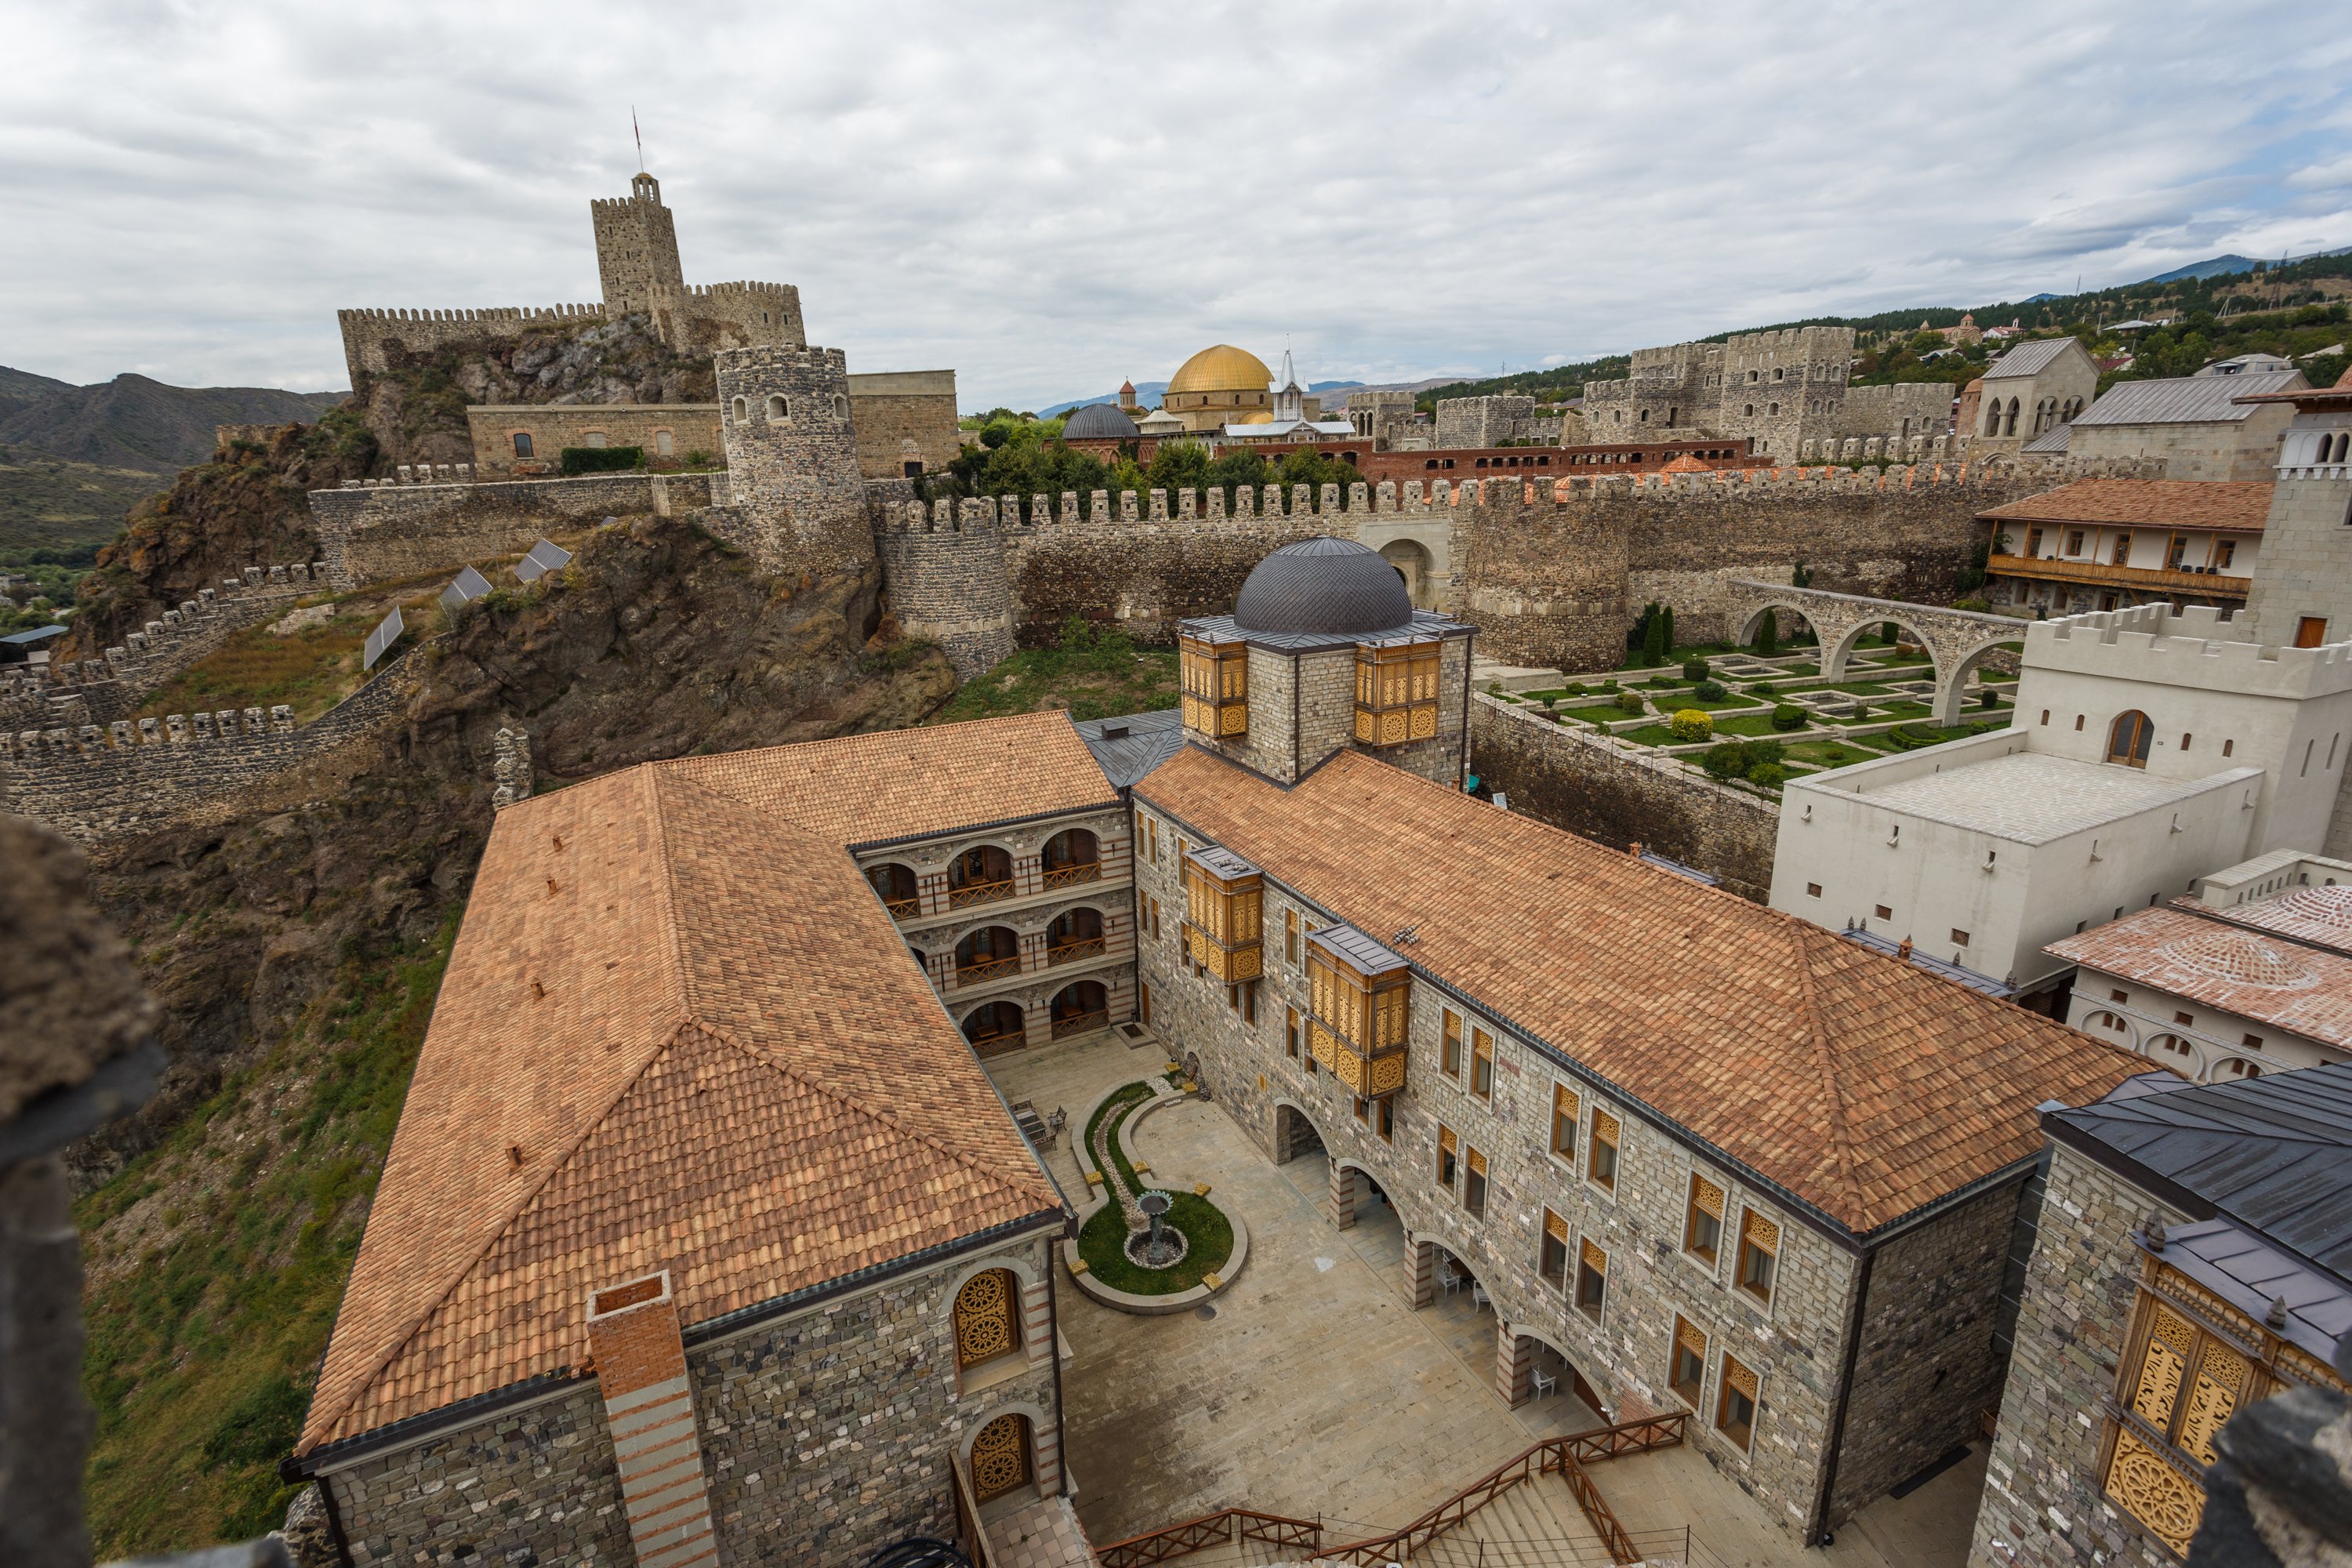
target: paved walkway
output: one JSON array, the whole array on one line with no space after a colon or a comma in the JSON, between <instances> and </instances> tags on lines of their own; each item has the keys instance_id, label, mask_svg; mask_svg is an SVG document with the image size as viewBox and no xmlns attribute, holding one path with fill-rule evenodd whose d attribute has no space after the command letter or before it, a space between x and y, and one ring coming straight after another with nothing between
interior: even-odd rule
<instances>
[{"instance_id":1,"label":"paved walkway","mask_svg":"<svg viewBox=\"0 0 2352 1568\"><path fill-rule=\"evenodd\" d=\"M1103 1309L1061 1281L1058 1312L1075 1358L1064 1378L1066 1451L1086 1531L1099 1545L1233 1505L1311 1519L1370 1534L1402 1524L1539 1439L1601 1425L1600 1418L1566 1391L1510 1411L1492 1391L1496 1320L1462 1291L1419 1313L1403 1304L1403 1232L1386 1204L1359 1202L1357 1226L1341 1233L1327 1218L1328 1170L1319 1153L1274 1167L1216 1106L1194 1100L1155 1113L1136 1136L1139 1152L1169 1184L1213 1184L1213 1199L1239 1212L1251 1228L1251 1255L1243 1276L1213 1301L1215 1316L1138 1317ZM1757 1505L1694 1450L1668 1450L1595 1467L1591 1472L1626 1527L1638 1533L1689 1527L1706 1552L1726 1567L1955 1568L1963 1561L1985 1464L1980 1443L1969 1460L1899 1501L1883 1499L1845 1528L1827 1552L1805 1552L1765 1521ZM992 1059L987 1066L1007 1098L1067 1110L1071 1121L1047 1163L1075 1201L1086 1191L1070 1148L1087 1110L1103 1092L1161 1070L1164 1050L1103 1037Z\"/></svg>"}]
</instances>

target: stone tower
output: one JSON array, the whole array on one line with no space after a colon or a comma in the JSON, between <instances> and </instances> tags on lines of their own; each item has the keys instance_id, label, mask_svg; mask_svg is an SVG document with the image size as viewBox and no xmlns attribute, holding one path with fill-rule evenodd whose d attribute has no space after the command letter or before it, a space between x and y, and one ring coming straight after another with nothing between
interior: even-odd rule
<instances>
[{"instance_id":1,"label":"stone tower","mask_svg":"<svg viewBox=\"0 0 2352 1568\"><path fill-rule=\"evenodd\" d=\"M713 358L733 508L741 515L761 564L782 574L857 569L875 562L876 552L851 417L845 354L838 349L774 345L720 350Z\"/></svg>"},{"instance_id":2,"label":"stone tower","mask_svg":"<svg viewBox=\"0 0 2352 1568\"><path fill-rule=\"evenodd\" d=\"M2282 442L2272 500L2245 606L2235 618L2247 638L2274 645L2314 646L2352 639L2352 371L2333 387L2295 389L2248 397L2253 404L2292 403L2296 409Z\"/></svg>"},{"instance_id":3,"label":"stone tower","mask_svg":"<svg viewBox=\"0 0 2352 1568\"><path fill-rule=\"evenodd\" d=\"M1020 525L1020 501L1008 496L1001 504L996 498L937 500L927 509L920 501L887 509L891 521L879 538L892 608L906 634L936 641L947 651L960 679L971 680L1015 651L1014 617L1005 546L999 524Z\"/></svg>"},{"instance_id":4,"label":"stone tower","mask_svg":"<svg viewBox=\"0 0 2352 1568\"><path fill-rule=\"evenodd\" d=\"M624 198L592 200L592 214L604 305L609 316L652 310L656 289L683 290L685 286L672 214L661 202L658 181L643 172L633 177L631 195Z\"/></svg>"}]
</instances>

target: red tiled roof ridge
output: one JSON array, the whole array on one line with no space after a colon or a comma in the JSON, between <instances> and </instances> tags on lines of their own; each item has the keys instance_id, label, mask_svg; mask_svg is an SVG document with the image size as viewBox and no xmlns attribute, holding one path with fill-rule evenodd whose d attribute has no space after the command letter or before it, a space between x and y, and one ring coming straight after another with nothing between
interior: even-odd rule
<instances>
[{"instance_id":1,"label":"red tiled roof ridge","mask_svg":"<svg viewBox=\"0 0 2352 1568\"><path fill-rule=\"evenodd\" d=\"M398 1333L388 1337L385 1350L367 1366L364 1375L350 1378L348 1390L323 1415L316 1404L309 1412L296 1453L307 1452L338 1426L492 1250L612 1114L688 1027L698 1026L690 1017L680 1016L594 1115L583 1118L574 1135L504 1210L442 1284Z\"/></svg>"},{"instance_id":2,"label":"red tiled roof ridge","mask_svg":"<svg viewBox=\"0 0 2352 1568\"><path fill-rule=\"evenodd\" d=\"M1811 923L1791 915L1788 919L1801 997L1805 1026L1822 1079L1829 1114L1826 1126L1837 1161L1841 1184L1850 1192L1859 1192L1850 1133L1849 1104L1844 1093L1834 1049L1826 1034L1813 980Z\"/></svg>"}]
</instances>

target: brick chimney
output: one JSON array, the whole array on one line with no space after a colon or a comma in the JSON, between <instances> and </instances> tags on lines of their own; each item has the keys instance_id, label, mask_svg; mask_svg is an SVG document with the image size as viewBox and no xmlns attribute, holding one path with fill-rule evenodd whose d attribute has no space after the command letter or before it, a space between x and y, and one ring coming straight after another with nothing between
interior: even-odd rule
<instances>
[{"instance_id":1,"label":"brick chimney","mask_svg":"<svg viewBox=\"0 0 2352 1568\"><path fill-rule=\"evenodd\" d=\"M698 1436L669 1273L665 1270L592 1292L588 1329L636 1561L641 1568L702 1568L718 1561Z\"/></svg>"}]
</instances>

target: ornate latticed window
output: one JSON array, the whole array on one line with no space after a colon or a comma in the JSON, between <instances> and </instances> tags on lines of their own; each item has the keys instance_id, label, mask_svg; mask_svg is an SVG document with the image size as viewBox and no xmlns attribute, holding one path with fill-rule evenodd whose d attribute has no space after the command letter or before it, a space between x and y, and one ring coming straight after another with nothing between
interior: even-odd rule
<instances>
[{"instance_id":1,"label":"ornate latticed window","mask_svg":"<svg viewBox=\"0 0 2352 1568\"><path fill-rule=\"evenodd\" d=\"M1494 1044L1492 1037L1485 1030L1474 1027L1472 1032L1473 1047L1470 1093L1483 1099L1491 1097L1494 1062Z\"/></svg>"},{"instance_id":2,"label":"ornate latticed window","mask_svg":"<svg viewBox=\"0 0 2352 1568\"><path fill-rule=\"evenodd\" d=\"M1726 1196L1723 1190L1702 1175L1693 1175L1687 1210L1685 1250L1705 1261L1712 1268L1718 1259Z\"/></svg>"},{"instance_id":3,"label":"ornate latticed window","mask_svg":"<svg viewBox=\"0 0 2352 1568\"><path fill-rule=\"evenodd\" d=\"M1580 1101L1578 1093L1563 1085L1556 1085L1554 1089L1550 1149L1552 1153L1564 1160L1572 1161L1575 1155Z\"/></svg>"},{"instance_id":4,"label":"ornate latticed window","mask_svg":"<svg viewBox=\"0 0 2352 1568\"><path fill-rule=\"evenodd\" d=\"M1544 1281L1564 1290L1569 1247L1569 1227L1564 1218L1547 1207L1543 1214L1543 1230L1539 1244L1539 1273Z\"/></svg>"},{"instance_id":5,"label":"ornate latticed window","mask_svg":"<svg viewBox=\"0 0 2352 1568\"><path fill-rule=\"evenodd\" d=\"M1458 1166L1455 1134L1441 1124L1438 1128L1438 1155L1437 1178L1440 1184L1450 1192L1453 1188Z\"/></svg>"},{"instance_id":6,"label":"ornate latticed window","mask_svg":"<svg viewBox=\"0 0 2352 1568\"><path fill-rule=\"evenodd\" d=\"M1707 1337L1678 1314L1675 1319L1669 1381L1671 1390L1695 1411L1700 1405L1706 1372L1707 1347Z\"/></svg>"},{"instance_id":7,"label":"ornate latticed window","mask_svg":"<svg viewBox=\"0 0 2352 1568\"><path fill-rule=\"evenodd\" d=\"M1241 642L1219 644L1191 637L1180 637L1183 722L1187 728L1211 739L1243 735L1247 730L1247 649Z\"/></svg>"},{"instance_id":8,"label":"ornate latticed window","mask_svg":"<svg viewBox=\"0 0 2352 1568\"><path fill-rule=\"evenodd\" d=\"M1310 988L1310 1053L1358 1096L1371 1099L1395 1093L1405 1088L1410 1002L1410 973L1403 959L1349 926L1337 925L1311 933L1307 940L1307 968Z\"/></svg>"},{"instance_id":9,"label":"ornate latticed window","mask_svg":"<svg viewBox=\"0 0 2352 1568\"><path fill-rule=\"evenodd\" d=\"M1575 1306L1598 1322L1603 1312L1608 1265L1607 1254L1587 1237L1580 1242L1578 1275L1575 1291Z\"/></svg>"},{"instance_id":10,"label":"ornate latticed window","mask_svg":"<svg viewBox=\"0 0 2352 1568\"><path fill-rule=\"evenodd\" d=\"M1723 1357L1715 1426L1717 1430L1744 1451L1751 1446L1759 1400L1759 1380L1756 1372L1727 1352Z\"/></svg>"},{"instance_id":11,"label":"ornate latticed window","mask_svg":"<svg viewBox=\"0 0 2352 1568\"><path fill-rule=\"evenodd\" d=\"M1442 643L1413 642L1390 645L1360 645L1357 656L1356 740L1370 746L1387 746L1433 738L1437 731Z\"/></svg>"},{"instance_id":12,"label":"ornate latticed window","mask_svg":"<svg viewBox=\"0 0 2352 1568\"><path fill-rule=\"evenodd\" d=\"M1031 1482L1030 1425L1025 1415L1009 1412L990 1421L976 1436L971 1455L975 1500L983 1504Z\"/></svg>"},{"instance_id":13,"label":"ornate latticed window","mask_svg":"<svg viewBox=\"0 0 2352 1568\"><path fill-rule=\"evenodd\" d=\"M1446 1077L1459 1079L1461 1070L1462 1041L1462 1021L1459 1016L1448 1007L1441 1010L1442 1019L1441 1069Z\"/></svg>"},{"instance_id":14,"label":"ornate latticed window","mask_svg":"<svg viewBox=\"0 0 2352 1568\"><path fill-rule=\"evenodd\" d=\"M959 1368L968 1368L1018 1350L1020 1342L1017 1312L1017 1283L1009 1270L991 1269L972 1276L957 1293L952 1313Z\"/></svg>"},{"instance_id":15,"label":"ornate latticed window","mask_svg":"<svg viewBox=\"0 0 2352 1568\"><path fill-rule=\"evenodd\" d=\"M1769 1303L1777 1271L1777 1255L1780 1243L1780 1226L1752 1209L1743 1213L1737 1279L1740 1288L1765 1303Z\"/></svg>"},{"instance_id":16,"label":"ornate latticed window","mask_svg":"<svg viewBox=\"0 0 2352 1568\"><path fill-rule=\"evenodd\" d=\"M1466 1174L1464 1187L1463 1201L1465 1211L1474 1216L1483 1216L1486 1210L1487 1189L1487 1162L1484 1153L1472 1147L1466 1151Z\"/></svg>"},{"instance_id":17,"label":"ornate latticed window","mask_svg":"<svg viewBox=\"0 0 2352 1568\"><path fill-rule=\"evenodd\" d=\"M2104 1487L2105 1494L2175 1552L2185 1556L2206 1502L2201 1472L2217 1458L2211 1439L2237 1408L2302 1379L2282 1374L2291 1371L2332 1386L2336 1381L2326 1367L2170 1268L2151 1262L2119 1373L2116 1404L2111 1406Z\"/></svg>"},{"instance_id":18,"label":"ornate latticed window","mask_svg":"<svg viewBox=\"0 0 2352 1568\"><path fill-rule=\"evenodd\" d=\"M1182 929L1187 954L1197 968L1231 986L1257 978L1263 972L1262 929L1263 877L1258 868L1226 850L1210 846L1187 854L1183 868L1188 905Z\"/></svg>"},{"instance_id":19,"label":"ornate latticed window","mask_svg":"<svg viewBox=\"0 0 2352 1568\"><path fill-rule=\"evenodd\" d=\"M1618 1146L1622 1132L1618 1117L1596 1107L1591 1136L1587 1175L1591 1182L1612 1192L1615 1184L1618 1158Z\"/></svg>"}]
</instances>

